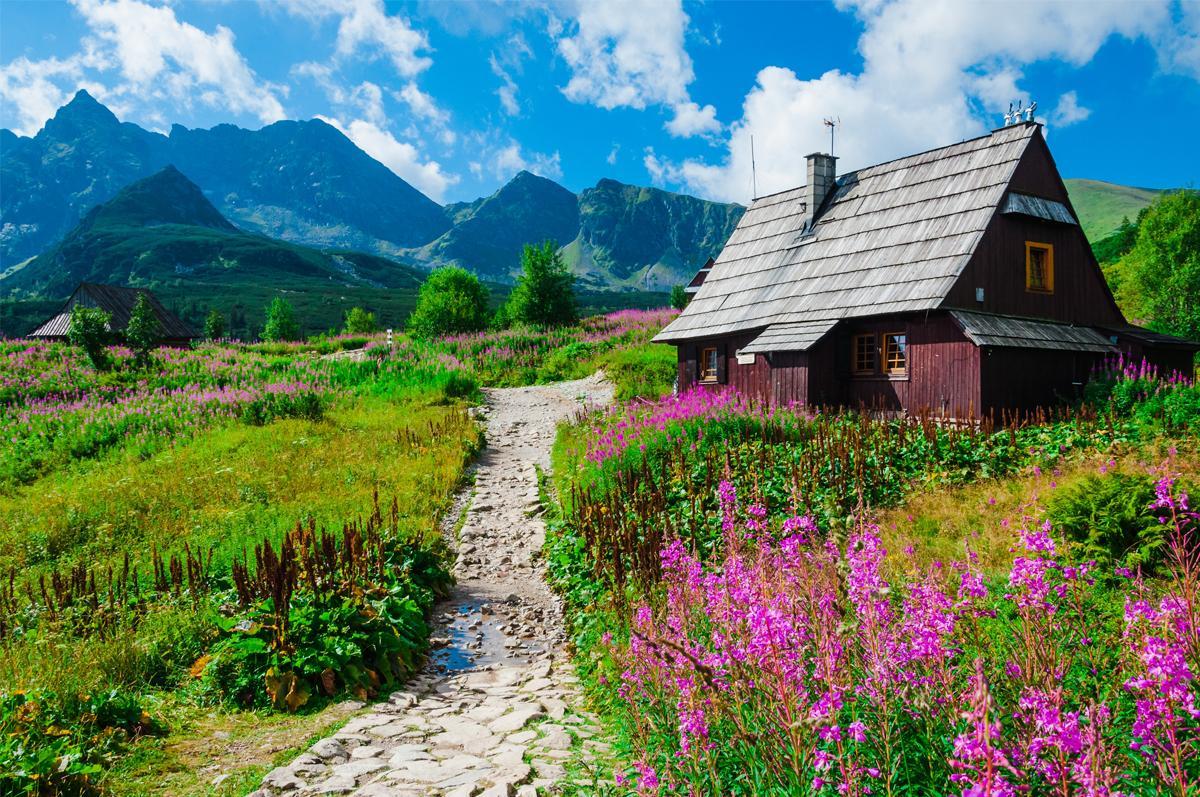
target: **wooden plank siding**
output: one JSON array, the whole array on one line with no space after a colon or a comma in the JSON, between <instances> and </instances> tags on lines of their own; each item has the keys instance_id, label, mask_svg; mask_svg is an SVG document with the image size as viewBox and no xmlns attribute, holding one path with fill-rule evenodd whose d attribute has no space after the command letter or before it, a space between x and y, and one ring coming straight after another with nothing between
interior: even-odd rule
<instances>
[{"instance_id":1,"label":"wooden plank siding","mask_svg":"<svg viewBox=\"0 0 1200 797\"><path fill-rule=\"evenodd\" d=\"M1065 225L1030 217L997 213L989 223L980 242L961 275L949 292L942 306L1009 315L1051 319L1082 325L1118 325L1124 322L1085 236L1078 225ZM1043 140L1039 136L1034 138L1017 167L1009 189L1068 204L1069 200ZM1053 248L1054 291L1048 294L1027 291L1025 281L1025 245L1027 241L1052 244ZM983 288L985 297L982 303L976 301L976 288Z\"/></svg>"},{"instance_id":2,"label":"wooden plank siding","mask_svg":"<svg viewBox=\"0 0 1200 797\"><path fill-rule=\"evenodd\" d=\"M843 323L831 338L818 345L835 348L836 376L843 386L839 402L847 406L896 411L902 410L911 414L928 412L959 417L978 415L980 408L980 350L964 336L958 326L946 313L880 317ZM903 332L907 337L907 374L903 377L861 377L851 374L851 342L855 334L875 333L880 339L884 333Z\"/></svg>"}]
</instances>

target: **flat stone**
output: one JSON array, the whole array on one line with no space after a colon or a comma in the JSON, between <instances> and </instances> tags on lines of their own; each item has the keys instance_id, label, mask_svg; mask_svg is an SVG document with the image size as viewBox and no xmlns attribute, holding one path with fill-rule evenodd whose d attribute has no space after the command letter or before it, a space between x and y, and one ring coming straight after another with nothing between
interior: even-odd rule
<instances>
[{"instance_id":1,"label":"flat stone","mask_svg":"<svg viewBox=\"0 0 1200 797\"><path fill-rule=\"evenodd\" d=\"M513 784L506 782L500 782L481 792L478 797L513 797L515 790Z\"/></svg>"},{"instance_id":2,"label":"flat stone","mask_svg":"<svg viewBox=\"0 0 1200 797\"><path fill-rule=\"evenodd\" d=\"M333 772L333 776L343 776L355 779L387 767L387 763L377 758L366 758L368 759L356 760L334 767Z\"/></svg>"},{"instance_id":3,"label":"flat stone","mask_svg":"<svg viewBox=\"0 0 1200 797\"><path fill-rule=\"evenodd\" d=\"M354 790L356 786L355 778L344 775L334 775L321 783L314 786L313 791L319 794L341 793Z\"/></svg>"},{"instance_id":4,"label":"flat stone","mask_svg":"<svg viewBox=\"0 0 1200 797\"><path fill-rule=\"evenodd\" d=\"M263 784L282 791L289 791L305 787L307 783L296 775L294 771L287 767L278 767L266 775L263 779Z\"/></svg>"},{"instance_id":5,"label":"flat stone","mask_svg":"<svg viewBox=\"0 0 1200 797\"><path fill-rule=\"evenodd\" d=\"M344 745L335 739L327 738L319 741L312 745L309 749L312 753L325 760L341 757L347 757L347 753Z\"/></svg>"},{"instance_id":6,"label":"flat stone","mask_svg":"<svg viewBox=\"0 0 1200 797\"><path fill-rule=\"evenodd\" d=\"M395 747L390 750L391 756L388 763L393 767L397 767L410 762L426 760L432 760L433 757L424 745L412 744L402 744Z\"/></svg>"},{"instance_id":7,"label":"flat stone","mask_svg":"<svg viewBox=\"0 0 1200 797\"><path fill-rule=\"evenodd\" d=\"M354 748L350 753L351 760L376 757L380 755L384 752L384 748L377 745L365 745Z\"/></svg>"},{"instance_id":8,"label":"flat stone","mask_svg":"<svg viewBox=\"0 0 1200 797\"><path fill-rule=\"evenodd\" d=\"M523 691L532 692L536 692L550 687L554 685L554 682L547 678L533 678L521 687Z\"/></svg>"},{"instance_id":9,"label":"flat stone","mask_svg":"<svg viewBox=\"0 0 1200 797\"><path fill-rule=\"evenodd\" d=\"M543 737L534 742L540 746L552 749L563 750L570 748L572 745L572 739L561 726L547 724L541 727Z\"/></svg>"},{"instance_id":10,"label":"flat stone","mask_svg":"<svg viewBox=\"0 0 1200 797\"><path fill-rule=\"evenodd\" d=\"M494 721L488 726L493 733L504 734L521 730L532 720L541 718L546 715L540 708L531 706L516 709Z\"/></svg>"}]
</instances>

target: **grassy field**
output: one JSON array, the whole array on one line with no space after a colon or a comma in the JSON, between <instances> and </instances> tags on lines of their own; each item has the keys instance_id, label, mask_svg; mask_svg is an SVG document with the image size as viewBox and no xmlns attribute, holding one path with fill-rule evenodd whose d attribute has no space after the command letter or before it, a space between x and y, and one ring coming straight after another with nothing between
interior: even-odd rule
<instances>
[{"instance_id":1,"label":"grassy field","mask_svg":"<svg viewBox=\"0 0 1200 797\"><path fill-rule=\"evenodd\" d=\"M1088 240L1094 243L1108 236L1118 228L1124 219L1136 221L1138 212L1153 202L1163 191L1119 185L1095 180L1072 178L1064 180L1072 204L1079 215L1081 225Z\"/></svg>"}]
</instances>

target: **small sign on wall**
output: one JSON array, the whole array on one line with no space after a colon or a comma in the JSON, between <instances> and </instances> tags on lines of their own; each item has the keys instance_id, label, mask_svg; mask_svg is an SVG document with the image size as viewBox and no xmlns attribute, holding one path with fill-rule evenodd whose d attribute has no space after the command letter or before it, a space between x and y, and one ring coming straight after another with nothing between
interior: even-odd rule
<instances>
[{"instance_id":1,"label":"small sign on wall","mask_svg":"<svg viewBox=\"0 0 1200 797\"><path fill-rule=\"evenodd\" d=\"M748 353L736 352L736 360L738 365L754 365L756 355L753 353Z\"/></svg>"}]
</instances>

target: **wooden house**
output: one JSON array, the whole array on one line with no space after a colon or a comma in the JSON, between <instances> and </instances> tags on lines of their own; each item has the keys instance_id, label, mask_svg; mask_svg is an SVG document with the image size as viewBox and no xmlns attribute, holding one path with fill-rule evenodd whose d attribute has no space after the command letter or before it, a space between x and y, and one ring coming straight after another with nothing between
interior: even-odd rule
<instances>
[{"instance_id":1,"label":"wooden house","mask_svg":"<svg viewBox=\"0 0 1200 797\"><path fill-rule=\"evenodd\" d=\"M1075 397L1099 360L1124 352L1168 369L1190 372L1198 345L1129 325L1117 306L1075 214L1042 132L1037 123L1016 123L974 139L837 176L832 155L809 155L807 185L754 200L685 308L654 340L677 345L679 386L727 385L772 404L841 405L971 418L1002 410L1028 410Z\"/></svg>"},{"instance_id":2,"label":"wooden house","mask_svg":"<svg viewBox=\"0 0 1200 797\"><path fill-rule=\"evenodd\" d=\"M147 289L122 287L81 282L59 312L28 335L28 338L56 340L66 339L70 326L71 311L76 305L99 308L111 316L109 327L111 332L120 333L125 329L139 295L145 295L160 324L163 344L170 346L186 346L199 336L188 324L166 309L154 294Z\"/></svg>"}]
</instances>

